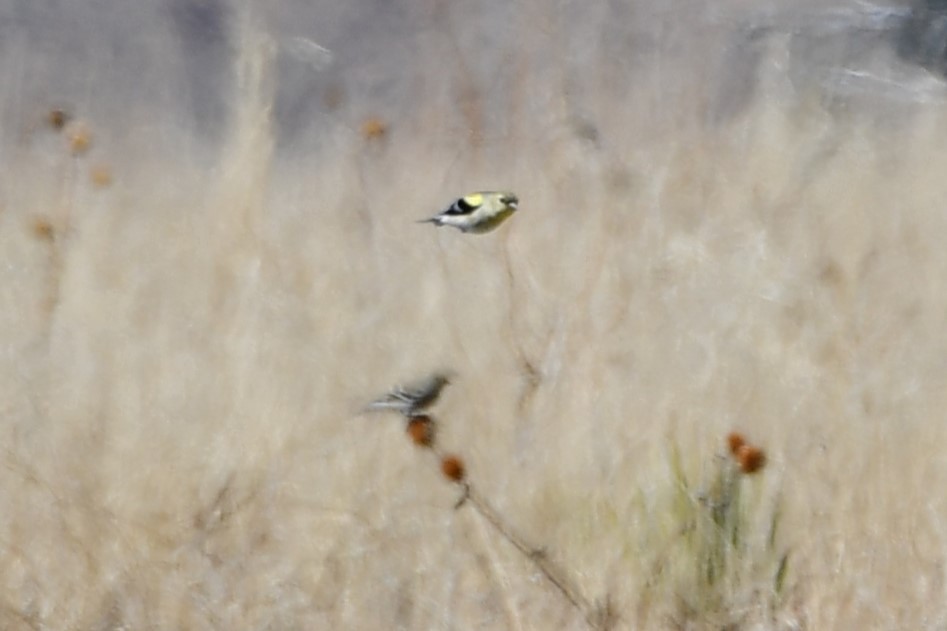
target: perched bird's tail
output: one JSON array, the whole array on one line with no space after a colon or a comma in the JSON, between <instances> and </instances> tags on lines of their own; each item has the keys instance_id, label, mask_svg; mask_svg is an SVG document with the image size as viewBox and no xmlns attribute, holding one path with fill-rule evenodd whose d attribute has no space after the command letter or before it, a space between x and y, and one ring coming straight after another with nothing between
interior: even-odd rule
<instances>
[{"instance_id":1,"label":"perched bird's tail","mask_svg":"<svg viewBox=\"0 0 947 631\"><path fill-rule=\"evenodd\" d=\"M431 217L426 219L418 220L417 219L416 223L433 223L438 226L442 225L442 222L439 217L435 216L436 217Z\"/></svg>"},{"instance_id":2,"label":"perched bird's tail","mask_svg":"<svg viewBox=\"0 0 947 631\"><path fill-rule=\"evenodd\" d=\"M423 380L408 386L395 386L390 392L370 403L362 412L369 412L387 410L396 411L407 417L413 416L431 406L437 401L441 391L450 381L449 372L437 372L430 375Z\"/></svg>"},{"instance_id":3,"label":"perched bird's tail","mask_svg":"<svg viewBox=\"0 0 947 631\"><path fill-rule=\"evenodd\" d=\"M410 407L410 403L394 399L388 400L380 399L369 404L362 409L362 413L390 410L401 411Z\"/></svg>"}]
</instances>

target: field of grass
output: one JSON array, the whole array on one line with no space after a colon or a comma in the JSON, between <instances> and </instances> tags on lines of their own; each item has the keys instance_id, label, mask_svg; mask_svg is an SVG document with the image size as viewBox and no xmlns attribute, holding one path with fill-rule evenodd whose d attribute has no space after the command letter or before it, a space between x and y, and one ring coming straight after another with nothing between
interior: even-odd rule
<instances>
[{"instance_id":1,"label":"field of grass","mask_svg":"<svg viewBox=\"0 0 947 631\"><path fill-rule=\"evenodd\" d=\"M4 56L0 201L0 628L22 629L585 629L607 601L614 629L945 629L947 605L947 441L947 101L937 78L915 69L924 84L823 82L796 22L726 47L720 34L706 36L721 67L699 65L701 42L683 38L656 9L625 50L607 36L594 51L553 49L561 29L589 27L532 2L500 33L433 2L429 11L451 28L426 28L416 45L439 58L404 71L414 99L372 102L368 74L346 83L329 68L314 127L289 128L281 27L238 27L219 139L203 138L178 119L129 105L110 113L100 93L62 105L53 88L27 91L27 54ZM447 367L457 374L435 408L439 450L462 458L474 496L443 477L434 453L411 444L398 416L361 414L362 406L395 384ZM521 211L494 233L474 236L417 223L465 192L483 188L514 189ZM766 452L765 467L746 475L731 462L726 437L735 430ZM474 64L485 33L521 42L521 48ZM899 80L912 71L878 47L872 60ZM577 608L542 572L548 566L579 595ZM720 70L752 58L754 71L734 76ZM497 526L527 542L524 555ZM54 107L67 107L68 120L49 120ZM522 19L540 27L525 39Z\"/></svg>"}]
</instances>

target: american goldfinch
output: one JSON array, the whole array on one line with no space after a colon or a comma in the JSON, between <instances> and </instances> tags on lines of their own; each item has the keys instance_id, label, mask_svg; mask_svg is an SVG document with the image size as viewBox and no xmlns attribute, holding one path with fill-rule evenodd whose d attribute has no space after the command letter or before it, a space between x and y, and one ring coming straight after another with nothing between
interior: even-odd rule
<instances>
[{"instance_id":1,"label":"american goldfinch","mask_svg":"<svg viewBox=\"0 0 947 631\"><path fill-rule=\"evenodd\" d=\"M396 386L388 393L368 405L365 411L381 411L388 410L398 412L407 417L411 417L433 405L439 397L442 390L450 381L448 375L444 373L435 373L422 380L405 386Z\"/></svg>"},{"instance_id":2,"label":"american goldfinch","mask_svg":"<svg viewBox=\"0 0 947 631\"><path fill-rule=\"evenodd\" d=\"M463 232L480 233L486 233L496 228L516 211L519 201L515 194L508 192L484 191L470 194L455 201L450 207L438 214L428 219L422 220L418 223L433 223L438 226L448 225L456 228Z\"/></svg>"}]
</instances>

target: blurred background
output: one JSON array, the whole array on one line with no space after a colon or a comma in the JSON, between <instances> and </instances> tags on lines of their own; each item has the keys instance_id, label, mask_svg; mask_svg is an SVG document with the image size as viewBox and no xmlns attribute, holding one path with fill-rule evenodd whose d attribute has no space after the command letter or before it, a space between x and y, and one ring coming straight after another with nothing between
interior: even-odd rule
<instances>
[{"instance_id":1,"label":"blurred background","mask_svg":"<svg viewBox=\"0 0 947 631\"><path fill-rule=\"evenodd\" d=\"M365 404L394 385L448 367L458 375L436 408L442 448L463 457L472 483L516 529L560 564L589 600L609 600L622 628L939 629L946 625L947 504L935 490L947 482L942 412L947 404L947 155L947 2L775 1L446 2L435 0L237 2L225 0L0 0L0 461L0 627L12 629L449 629L587 628L584 618L473 510L452 510L460 491L440 476L435 458L405 441L400 419L360 414ZM750 545L713 600L696 602L680 501L702 511L729 432L737 429L767 451L767 466L743 486ZM496 232L473 236L417 223L471 190L515 190L521 210Z\"/></svg>"},{"instance_id":2,"label":"blurred background","mask_svg":"<svg viewBox=\"0 0 947 631\"><path fill-rule=\"evenodd\" d=\"M460 8L432 2L267 3L249 10L255 25L264 24L273 66L267 80L274 91L273 115L281 148L313 152L327 132L371 116L385 117L416 133L423 112L426 136L480 136L479 144L500 144L511 136L547 135L571 124L618 145L612 123L655 125L723 125L739 117L766 86L760 83L775 65L797 99L813 91L827 104L877 107L938 101L944 65L944 6L934 0L913 3L724 1L707 7L685 2L596 4L559 3L556 7L485 3ZM218 144L226 134L237 76L234 60L241 43L240 24L248 11L226 0L170 0L143 4L97 0L80 4L6 1L0 8L5 79L13 92L5 101L6 126L15 126L18 110L40 100L107 118L115 131L158 124ZM609 110L623 110L624 121L605 120Z\"/></svg>"}]
</instances>

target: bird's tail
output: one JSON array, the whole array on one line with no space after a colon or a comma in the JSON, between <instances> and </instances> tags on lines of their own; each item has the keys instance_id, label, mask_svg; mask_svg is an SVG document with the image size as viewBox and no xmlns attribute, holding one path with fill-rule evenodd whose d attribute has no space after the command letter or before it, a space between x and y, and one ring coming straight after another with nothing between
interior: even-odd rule
<instances>
[{"instance_id":1,"label":"bird's tail","mask_svg":"<svg viewBox=\"0 0 947 631\"><path fill-rule=\"evenodd\" d=\"M416 223L433 223L438 226L442 225L440 218L436 217L432 217L416 221Z\"/></svg>"},{"instance_id":2,"label":"bird's tail","mask_svg":"<svg viewBox=\"0 0 947 631\"><path fill-rule=\"evenodd\" d=\"M371 403L364 407L362 411L364 413L392 410L399 410L404 407L404 403L393 401L384 401L380 400Z\"/></svg>"}]
</instances>

